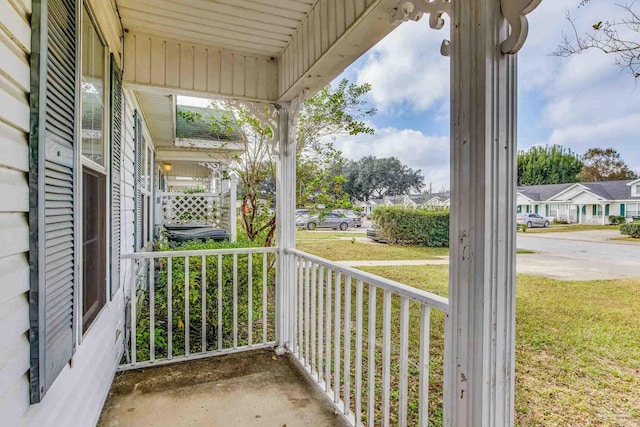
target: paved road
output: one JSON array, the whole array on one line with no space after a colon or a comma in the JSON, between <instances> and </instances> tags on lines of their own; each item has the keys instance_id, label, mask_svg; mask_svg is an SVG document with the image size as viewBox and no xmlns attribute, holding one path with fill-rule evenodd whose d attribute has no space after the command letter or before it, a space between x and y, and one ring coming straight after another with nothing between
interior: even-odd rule
<instances>
[{"instance_id":1,"label":"paved road","mask_svg":"<svg viewBox=\"0 0 640 427\"><path fill-rule=\"evenodd\" d=\"M521 249L534 250L535 254L518 255L518 261L517 268L518 272L533 274L564 280L589 280L640 277L640 244L629 242L610 240L616 237L621 237L617 231L603 230L563 233L518 234L517 246Z\"/></svg>"},{"instance_id":2,"label":"paved road","mask_svg":"<svg viewBox=\"0 0 640 427\"><path fill-rule=\"evenodd\" d=\"M640 277L640 243L611 240L620 236L616 230L593 230L593 231L558 233L537 233L518 234L517 248L535 251L534 254L517 254L517 269L519 273L532 274L560 280L595 280ZM432 265L447 265L449 260L445 257L441 259L432 260L342 261L341 263L354 267L373 266ZM372 242L364 238L358 240Z\"/></svg>"}]
</instances>

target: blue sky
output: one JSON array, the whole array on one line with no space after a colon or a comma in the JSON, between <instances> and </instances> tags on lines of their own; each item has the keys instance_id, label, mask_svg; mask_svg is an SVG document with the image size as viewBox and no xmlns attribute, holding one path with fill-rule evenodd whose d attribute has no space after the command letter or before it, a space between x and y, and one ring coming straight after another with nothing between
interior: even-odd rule
<instances>
[{"instance_id":1,"label":"blue sky","mask_svg":"<svg viewBox=\"0 0 640 427\"><path fill-rule=\"evenodd\" d=\"M579 0L545 0L529 17L530 27L529 38L519 56L519 121L518 144L522 150L535 145L560 144L582 155L589 147L614 147L635 171L640 172L640 90L633 78L614 65L614 57L593 51L568 58L551 56L564 32L571 29L564 16L568 8L576 19L578 28L586 30L599 21L621 16L621 10L611 0L594 0L590 6L577 9ZM403 24L347 69L342 75L357 83L370 82L373 88L367 100L378 109L378 114L370 120L376 131L374 136L338 137L335 144L349 158L356 159L366 155L382 157L395 156L414 169L421 169L434 191L449 187L449 59L439 55L441 39L448 38L449 29L431 30L425 17L422 21Z\"/></svg>"}]
</instances>

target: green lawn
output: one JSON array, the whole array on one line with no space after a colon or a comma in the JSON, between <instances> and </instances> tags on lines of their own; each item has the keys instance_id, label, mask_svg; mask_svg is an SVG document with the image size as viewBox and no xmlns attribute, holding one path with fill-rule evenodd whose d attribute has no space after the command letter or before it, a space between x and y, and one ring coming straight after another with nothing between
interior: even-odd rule
<instances>
[{"instance_id":1,"label":"green lawn","mask_svg":"<svg viewBox=\"0 0 640 427\"><path fill-rule=\"evenodd\" d=\"M640 426L640 306L640 279L581 282L568 282L518 274L517 284L516 331L516 422L518 426ZM448 290L448 266L403 266L399 267L368 267L363 270L444 296ZM432 425L438 425L441 418L443 325L441 313L433 312L432 316L431 339L431 354L430 409L433 419ZM329 241L314 246L305 242L299 242L300 249L325 257L330 253L332 259L353 259L353 245L350 241L336 243ZM386 259L413 253L424 255L428 249L362 244L380 249L370 249L360 255L384 254L387 250ZM398 364L397 337L399 333L398 301L394 298L392 322L392 383L396 383ZM410 324L410 352L414 355L419 343L419 322L413 320ZM410 364L410 395L415 396L417 382L414 367ZM416 401L414 397L409 404L410 415L416 412ZM417 307L411 306L412 319L416 319ZM378 296L378 324L382 316Z\"/></svg>"},{"instance_id":2,"label":"green lawn","mask_svg":"<svg viewBox=\"0 0 640 427\"><path fill-rule=\"evenodd\" d=\"M603 230L617 230L619 226L615 225L599 225L577 224L572 224L568 225L564 224L553 224L547 228L531 228L527 229L526 233L538 233L561 232L573 232L580 231Z\"/></svg>"},{"instance_id":3,"label":"green lawn","mask_svg":"<svg viewBox=\"0 0 640 427\"><path fill-rule=\"evenodd\" d=\"M640 424L640 287L640 279L584 282L564 282L532 276L518 275L516 329L517 348L516 357L516 418L519 426L628 426ZM409 267L367 267L366 271L444 296L447 296L448 268L441 266L413 266ZM435 355L440 361L443 355Z\"/></svg>"},{"instance_id":4,"label":"green lawn","mask_svg":"<svg viewBox=\"0 0 640 427\"><path fill-rule=\"evenodd\" d=\"M443 256L448 256L449 252L448 248L432 248L416 246L390 245L369 241L360 241L356 239L366 236L361 234L334 232L298 231L296 235L296 248L333 261L389 260L436 260ZM531 251L518 249L517 253L535 253Z\"/></svg>"}]
</instances>

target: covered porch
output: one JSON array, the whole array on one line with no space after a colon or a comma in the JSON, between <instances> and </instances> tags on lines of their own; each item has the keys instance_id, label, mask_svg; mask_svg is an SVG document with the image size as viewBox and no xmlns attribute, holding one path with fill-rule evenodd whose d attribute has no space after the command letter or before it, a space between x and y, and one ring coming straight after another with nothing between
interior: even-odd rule
<instances>
[{"instance_id":1,"label":"covered porch","mask_svg":"<svg viewBox=\"0 0 640 427\"><path fill-rule=\"evenodd\" d=\"M514 424L516 133L516 54L527 37L527 16L541 0L273 0L118 0L113 2L52 0L34 3L35 40L58 37L71 63L58 66L56 52L34 51L34 68L49 60L70 92L59 94L57 80L43 82L43 92L56 102L64 98L71 113L79 111L80 88L78 71L88 67L74 54L80 28L95 39L96 57L103 56L102 75L89 75L94 88L104 84L103 99L115 105L98 113L109 125L93 139L104 143L104 190L118 187L118 194L102 195L109 219L98 218L104 236L100 242L108 269L95 280L100 292L95 317L84 321L76 305L91 276L75 281L82 257L76 212L90 212L77 195L81 157L74 133L82 117L66 116L65 149L41 154L40 163L66 168L64 201L73 218L64 222L68 230L64 296L64 347L48 347L46 309L59 309L36 297L50 291L44 272L32 277L30 330L43 334L31 342L31 376L19 384L31 390L30 405L23 398L13 417L25 424L93 425L102 409L102 425L154 425L165 421L180 426L208 419L207 409L231 418L225 425L242 425L252 414L258 425L270 425L284 413L286 420L311 420L304 425L382 425L510 426ZM446 19L452 22L438 53L451 58L451 175L450 282L448 299L296 250L295 238L297 117L306 99L327 84L398 25L426 25L442 30ZM233 183L225 184L215 165L240 152L233 140L210 142L183 135L176 129L175 96L223 100L251 112L271 133L271 148L277 156L275 247L152 251L153 221L149 220L153 205L156 225L182 220L165 207L194 197L180 191L181 174L207 184L203 198L212 197L235 199ZM30 232L40 238L43 264L52 253L43 251L47 238L55 239L35 205ZM154 386L166 389L170 400L150 400L141 391ZM263 410L252 413L243 404L244 389ZM32 115L60 119L50 104ZM198 393L201 408L183 399L182 393ZM235 227L234 205L229 201L229 228ZM86 403L72 395L77 389L93 399ZM50 174L35 161L30 170ZM161 409L172 413L158 420ZM242 366L253 374L242 378ZM102 407L110 383L111 395Z\"/></svg>"},{"instance_id":2,"label":"covered porch","mask_svg":"<svg viewBox=\"0 0 640 427\"><path fill-rule=\"evenodd\" d=\"M513 209L515 205L515 54L526 38L526 14L537 2L518 7L507 1L353 1L322 1L261 3L246 1L244 16L226 2L198 3L193 9L184 4L119 2L119 12L125 29L123 88L137 92L140 98L186 95L224 100L249 111L273 132L272 147L278 154L276 219L277 247L192 251L123 253L122 260L146 278L125 284L127 318L122 379L139 369L184 362L186 367L195 360L272 348L276 358L286 355L293 367L300 370L348 425L428 425L430 421L452 426L511 425L513 421L515 243ZM445 19L453 17L451 40L444 40L440 54L451 56L452 104L451 174L452 178L451 301L295 250L296 120L304 101L332 79L370 47L404 21L418 21L426 13L433 29L442 29ZM157 151L168 163L202 158L177 141ZM420 329L420 342L409 342L409 329ZM400 330L391 330L391 318L399 318ZM103 421L113 416L108 402ZM245 19L261 22L254 28Z\"/></svg>"}]
</instances>

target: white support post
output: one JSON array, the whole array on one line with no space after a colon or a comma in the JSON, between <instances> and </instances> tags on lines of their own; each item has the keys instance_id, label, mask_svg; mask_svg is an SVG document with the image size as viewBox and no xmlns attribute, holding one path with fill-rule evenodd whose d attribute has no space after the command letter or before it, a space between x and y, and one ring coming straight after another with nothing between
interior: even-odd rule
<instances>
[{"instance_id":1,"label":"white support post","mask_svg":"<svg viewBox=\"0 0 640 427\"><path fill-rule=\"evenodd\" d=\"M231 242L237 242L237 215L238 217L237 208L237 187L238 181L236 176L232 175L231 179L229 181L229 213L230 217L229 221L230 231L230 236Z\"/></svg>"},{"instance_id":2,"label":"white support post","mask_svg":"<svg viewBox=\"0 0 640 427\"><path fill-rule=\"evenodd\" d=\"M279 353L285 353L287 345L291 343L292 326L295 321L295 256L285 253L286 248L295 248L296 156L295 133L290 130L290 107L288 103L279 106L278 129L278 158L276 188L276 238L279 249L277 274L276 281L278 289L276 313L277 317L277 339Z\"/></svg>"},{"instance_id":3,"label":"white support post","mask_svg":"<svg viewBox=\"0 0 640 427\"><path fill-rule=\"evenodd\" d=\"M450 248L450 308L445 367L445 426L475 427L514 426L514 367L515 341L516 165L517 73L515 56L502 53L510 30L500 7L515 7L516 3L497 0L454 0L451 30L451 166L452 192Z\"/></svg>"}]
</instances>

